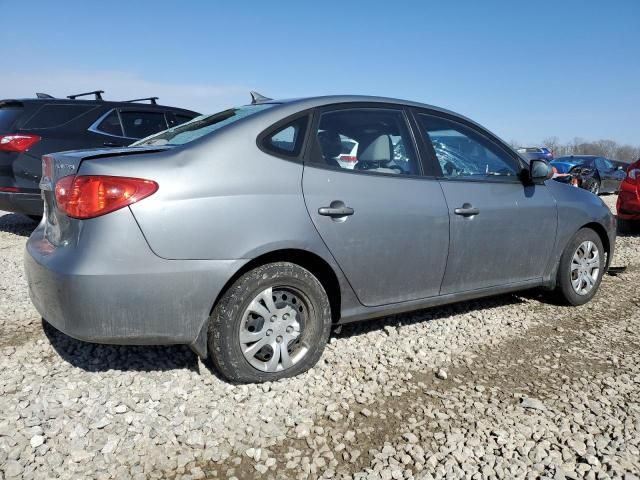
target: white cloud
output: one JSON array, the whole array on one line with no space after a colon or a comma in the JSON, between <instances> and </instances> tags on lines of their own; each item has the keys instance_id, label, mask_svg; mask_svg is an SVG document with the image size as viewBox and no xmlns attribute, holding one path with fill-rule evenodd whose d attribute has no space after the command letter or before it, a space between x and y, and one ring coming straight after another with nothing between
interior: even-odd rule
<instances>
[{"instance_id":1,"label":"white cloud","mask_svg":"<svg viewBox=\"0 0 640 480\"><path fill-rule=\"evenodd\" d=\"M191 84L165 83L144 78L136 74L112 71L97 72L65 71L13 72L3 72L0 76L0 99L35 97L36 92L47 93L56 97L65 98L67 95L100 89L105 91L104 100L124 100L158 95L160 104L191 109L203 113L212 113L230 106L248 103L250 87L203 84Z\"/></svg>"}]
</instances>

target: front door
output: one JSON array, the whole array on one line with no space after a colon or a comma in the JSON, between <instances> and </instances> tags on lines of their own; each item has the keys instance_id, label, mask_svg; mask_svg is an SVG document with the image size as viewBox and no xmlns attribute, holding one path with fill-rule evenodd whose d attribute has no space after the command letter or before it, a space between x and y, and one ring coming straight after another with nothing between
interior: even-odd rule
<instances>
[{"instance_id":1,"label":"front door","mask_svg":"<svg viewBox=\"0 0 640 480\"><path fill-rule=\"evenodd\" d=\"M421 177L417 154L407 126L405 111L400 108L343 108L325 109L318 114L312 131L311 146L304 169L303 192L309 214L320 235L341 268L362 304L372 306L413 300L437 295L444 275L449 244L449 218L445 199L438 181ZM341 160L347 144L350 155L356 157L355 163Z\"/></svg>"},{"instance_id":2,"label":"front door","mask_svg":"<svg viewBox=\"0 0 640 480\"><path fill-rule=\"evenodd\" d=\"M551 255L557 228L557 212L554 199L545 185L523 185L518 176L523 166L518 159L489 134L474 125L464 124L440 114L417 113L416 118L420 132L437 159L442 172L441 183L448 206L450 218L450 244L448 261L441 289L442 294L456 293L541 279Z\"/></svg>"}]
</instances>

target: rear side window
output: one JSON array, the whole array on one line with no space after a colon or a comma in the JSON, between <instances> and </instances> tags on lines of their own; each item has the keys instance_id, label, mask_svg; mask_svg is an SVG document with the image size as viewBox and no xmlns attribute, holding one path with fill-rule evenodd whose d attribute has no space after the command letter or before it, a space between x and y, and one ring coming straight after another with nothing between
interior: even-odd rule
<instances>
[{"instance_id":1,"label":"rear side window","mask_svg":"<svg viewBox=\"0 0 640 480\"><path fill-rule=\"evenodd\" d=\"M263 139L262 144L263 148L272 153L293 157L299 155L302 145L308 119L306 116L297 119L281 127L274 132L269 134Z\"/></svg>"},{"instance_id":2,"label":"rear side window","mask_svg":"<svg viewBox=\"0 0 640 480\"><path fill-rule=\"evenodd\" d=\"M179 114L174 114L175 121L175 125L179 125L187 122L193 119L195 117Z\"/></svg>"},{"instance_id":3,"label":"rear side window","mask_svg":"<svg viewBox=\"0 0 640 480\"><path fill-rule=\"evenodd\" d=\"M399 175L415 175L419 173L417 158L404 114L401 110L382 108L356 108L352 109L344 109L322 113L315 136L315 150L312 156L315 163L332 168L359 171L363 173L377 173ZM349 153L344 152L351 146Z\"/></svg>"},{"instance_id":4,"label":"rear side window","mask_svg":"<svg viewBox=\"0 0 640 480\"><path fill-rule=\"evenodd\" d=\"M120 114L124 128L125 136L131 138L141 138L146 137L167 129L167 125L164 114L165 113L157 112L120 111Z\"/></svg>"},{"instance_id":5,"label":"rear side window","mask_svg":"<svg viewBox=\"0 0 640 480\"><path fill-rule=\"evenodd\" d=\"M97 107L91 105L79 105L75 104L71 105L59 104L45 104L28 120L24 127L30 129L46 129L61 126L75 119Z\"/></svg>"},{"instance_id":6,"label":"rear side window","mask_svg":"<svg viewBox=\"0 0 640 480\"><path fill-rule=\"evenodd\" d=\"M100 123L95 129L100 132L116 136L123 136L123 132L122 127L119 116L116 110L112 110Z\"/></svg>"},{"instance_id":7,"label":"rear side window","mask_svg":"<svg viewBox=\"0 0 640 480\"><path fill-rule=\"evenodd\" d=\"M8 132L8 131L19 117L23 111L23 107L15 105L17 106L8 106L0 108L0 132Z\"/></svg>"}]
</instances>

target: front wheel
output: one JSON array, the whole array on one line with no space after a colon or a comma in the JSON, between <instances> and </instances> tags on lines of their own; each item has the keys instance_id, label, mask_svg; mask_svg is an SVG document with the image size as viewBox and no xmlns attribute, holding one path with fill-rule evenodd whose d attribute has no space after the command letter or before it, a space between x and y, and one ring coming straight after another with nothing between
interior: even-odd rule
<instances>
[{"instance_id":1,"label":"front wheel","mask_svg":"<svg viewBox=\"0 0 640 480\"><path fill-rule=\"evenodd\" d=\"M259 267L244 274L227 290L215 307L209 321L208 344L213 362L220 374L230 381L244 383L259 383L296 375L309 369L317 363L329 338L331 323L331 313L328 297L322 285L315 276L305 269L293 263L279 262Z\"/></svg>"},{"instance_id":2,"label":"front wheel","mask_svg":"<svg viewBox=\"0 0 640 480\"><path fill-rule=\"evenodd\" d=\"M587 228L578 231L567 245L560 260L556 290L564 301L575 306L584 304L591 300L597 291L601 282L605 266L605 254L601 240L596 232Z\"/></svg>"},{"instance_id":3,"label":"front wheel","mask_svg":"<svg viewBox=\"0 0 640 480\"><path fill-rule=\"evenodd\" d=\"M589 191L595 195L599 195L600 193L600 183L599 181L594 179L590 186L588 187Z\"/></svg>"}]
</instances>

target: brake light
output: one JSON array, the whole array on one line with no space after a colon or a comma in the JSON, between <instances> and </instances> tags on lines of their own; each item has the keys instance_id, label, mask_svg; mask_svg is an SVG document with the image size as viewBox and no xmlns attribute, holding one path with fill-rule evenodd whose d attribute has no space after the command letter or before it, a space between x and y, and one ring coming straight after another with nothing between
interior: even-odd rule
<instances>
[{"instance_id":1,"label":"brake light","mask_svg":"<svg viewBox=\"0 0 640 480\"><path fill-rule=\"evenodd\" d=\"M339 159L342 161L351 162L355 163L356 161L357 163L357 158L356 156L348 155L340 155Z\"/></svg>"},{"instance_id":2,"label":"brake light","mask_svg":"<svg viewBox=\"0 0 640 480\"><path fill-rule=\"evenodd\" d=\"M19 189L16 187L0 187L0 192L9 192L14 193L19 192Z\"/></svg>"},{"instance_id":3,"label":"brake light","mask_svg":"<svg viewBox=\"0 0 640 480\"><path fill-rule=\"evenodd\" d=\"M0 135L0 151L15 152L25 152L42 139L39 135L23 134L14 134L12 135Z\"/></svg>"},{"instance_id":4,"label":"brake light","mask_svg":"<svg viewBox=\"0 0 640 480\"><path fill-rule=\"evenodd\" d=\"M55 187L55 196L58 208L71 218L86 219L97 217L117 210L139 201L155 193L158 189L158 184L154 181L137 178L110 176L66 176L57 181Z\"/></svg>"}]
</instances>

